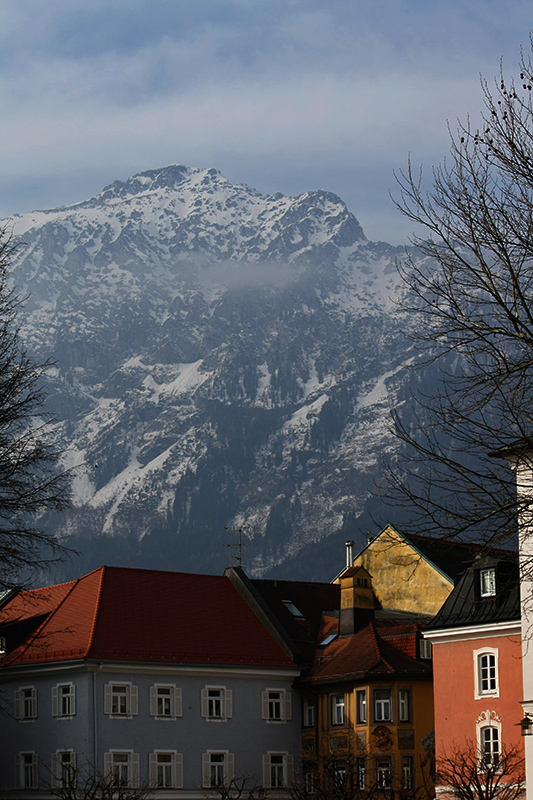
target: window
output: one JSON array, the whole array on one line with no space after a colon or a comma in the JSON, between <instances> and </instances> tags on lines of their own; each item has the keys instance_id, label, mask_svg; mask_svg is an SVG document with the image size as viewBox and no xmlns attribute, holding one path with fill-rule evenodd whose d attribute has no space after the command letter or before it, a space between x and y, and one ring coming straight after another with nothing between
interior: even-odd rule
<instances>
[{"instance_id":1,"label":"window","mask_svg":"<svg viewBox=\"0 0 533 800\"><path fill-rule=\"evenodd\" d=\"M479 573L480 583L480 593L481 597L488 597L496 595L496 572L495 568L489 568L485 569L481 569Z\"/></svg>"},{"instance_id":2,"label":"window","mask_svg":"<svg viewBox=\"0 0 533 800\"><path fill-rule=\"evenodd\" d=\"M104 713L117 717L129 717L138 713L138 688L128 683L115 683L111 682L104 686Z\"/></svg>"},{"instance_id":3,"label":"window","mask_svg":"<svg viewBox=\"0 0 533 800\"><path fill-rule=\"evenodd\" d=\"M429 639L422 638L420 641L420 659L432 659L432 643Z\"/></svg>"},{"instance_id":4,"label":"window","mask_svg":"<svg viewBox=\"0 0 533 800\"><path fill-rule=\"evenodd\" d=\"M182 696L181 689L172 684L156 684L150 687L150 714L161 719L172 719L182 716Z\"/></svg>"},{"instance_id":5,"label":"window","mask_svg":"<svg viewBox=\"0 0 533 800\"><path fill-rule=\"evenodd\" d=\"M306 697L303 701L303 727L315 727L315 697Z\"/></svg>"},{"instance_id":6,"label":"window","mask_svg":"<svg viewBox=\"0 0 533 800\"><path fill-rule=\"evenodd\" d=\"M263 783L266 788L280 788L287 787L292 781L292 756L285 752L281 753L270 752L263 756ZM311 775L314 773L306 773Z\"/></svg>"},{"instance_id":7,"label":"window","mask_svg":"<svg viewBox=\"0 0 533 800\"><path fill-rule=\"evenodd\" d=\"M232 716L232 691L220 686L207 686L202 689L201 694L201 716L211 721L215 720L224 721Z\"/></svg>"},{"instance_id":8,"label":"window","mask_svg":"<svg viewBox=\"0 0 533 800\"><path fill-rule=\"evenodd\" d=\"M391 690L374 690L374 714L376 722L392 721L391 708Z\"/></svg>"},{"instance_id":9,"label":"window","mask_svg":"<svg viewBox=\"0 0 533 800\"><path fill-rule=\"evenodd\" d=\"M367 724L367 694L366 690L358 690L356 693L356 718L357 724Z\"/></svg>"},{"instance_id":10,"label":"window","mask_svg":"<svg viewBox=\"0 0 533 800\"><path fill-rule=\"evenodd\" d=\"M52 688L52 714L56 717L69 717L75 715L75 686L72 684L60 684Z\"/></svg>"},{"instance_id":11,"label":"window","mask_svg":"<svg viewBox=\"0 0 533 800\"><path fill-rule=\"evenodd\" d=\"M15 783L18 789L37 789L38 779L37 757L34 752L22 752L15 756Z\"/></svg>"},{"instance_id":12,"label":"window","mask_svg":"<svg viewBox=\"0 0 533 800\"><path fill-rule=\"evenodd\" d=\"M400 722L410 722L410 689L399 689L398 694L398 718Z\"/></svg>"},{"instance_id":13,"label":"window","mask_svg":"<svg viewBox=\"0 0 533 800\"><path fill-rule=\"evenodd\" d=\"M19 720L31 720L37 718L37 691L35 687L22 687L15 691L15 718Z\"/></svg>"},{"instance_id":14,"label":"window","mask_svg":"<svg viewBox=\"0 0 533 800\"><path fill-rule=\"evenodd\" d=\"M402 756L402 788L405 789L410 790L414 788L414 757L409 755L410 756Z\"/></svg>"},{"instance_id":15,"label":"window","mask_svg":"<svg viewBox=\"0 0 533 800\"><path fill-rule=\"evenodd\" d=\"M76 784L76 754L71 750L58 751L51 755L51 779L52 785L56 788L64 788L62 789L74 788Z\"/></svg>"},{"instance_id":16,"label":"window","mask_svg":"<svg viewBox=\"0 0 533 800\"><path fill-rule=\"evenodd\" d=\"M111 751L104 754L104 766L106 776L112 777L117 786L139 787L139 755L130 751Z\"/></svg>"},{"instance_id":17,"label":"window","mask_svg":"<svg viewBox=\"0 0 533 800\"><path fill-rule=\"evenodd\" d=\"M203 774L203 788L210 788L227 785L233 779L234 773L234 756L226 751L209 751L203 754L202 758Z\"/></svg>"},{"instance_id":18,"label":"window","mask_svg":"<svg viewBox=\"0 0 533 800\"><path fill-rule=\"evenodd\" d=\"M335 761L334 765L334 772L333 774L335 787L340 788L345 787L347 778L347 772L346 763L342 761Z\"/></svg>"},{"instance_id":19,"label":"window","mask_svg":"<svg viewBox=\"0 0 533 800\"><path fill-rule=\"evenodd\" d=\"M376 781L378 788L387 789L391 787L391 761L389 757L381 757L376 759L375 766L376 764Z\"/></svg>"},{"instance_id":20,"label":"window","mask_svg":"<svg viewBox=\"0 0 533 800\"><path fill-rule=\"evenodd\" d=\"M483 766L496 766L499 764L500 756L500 742L499 731L498 727L488 726L481 728L480 734L480 740L481 757Z\"/></svg>"},{"instance_id":21,"label":"window","mask_svg":"<svg viewBox=\"0 0 533 800\"><path fill-rule=\"evenodd\" d=\"M498 664L498 648L486 648L473 651L474 669L475 699L481 699L489 695L493 697L499 697Z\"/></svg>"},{"instance_id":22,"label":"window","mask_svg":"<svg viewBox=\"0 0 533 800\"><path fill-rule=\"evenodd\" d=\"M362 757L357 757L356 762L356 775L357 789L361 791L366 790L366 758Z\"/></svg>"},{"instance_id":23,"label":"window","mask_svg":"<svg viewBox=\"0 0 533 800\"><path fill-rule=\"evenodd\" d=\"M284 690L272 689L262 692L262 718L271 722L283 722L291 719L291 693Z\"/></svg>"},{"instance_id":24,"label":"window","mask_svg":"<svg viewBox=\"0 0 533 800\"><path fill-rule=\"evenodd\" d=\"M299 619L304 619L303 615L291 600L281 600L284 605L293 616Z\"/></svg>"},{"instance_id":25,"label":"window","mask_svg":"<svg viewBox=\"0 0 533 800\"><path fill-rule=\"evenodd\" d=\"M331 697L331 721L332 725L345 725L345 694L338 694Z\"/></svg>"},{"instance_id":26,"label":"window","mask_svg":"<svg viewBox=\"0 0 533 800\"><path fill-rule=\"evenodd\" d=\"M174 751L156 751L150 754L150 786L158 788L183 788L183 763L182 754L179 754Z\"/></svg>"}]
</instances>

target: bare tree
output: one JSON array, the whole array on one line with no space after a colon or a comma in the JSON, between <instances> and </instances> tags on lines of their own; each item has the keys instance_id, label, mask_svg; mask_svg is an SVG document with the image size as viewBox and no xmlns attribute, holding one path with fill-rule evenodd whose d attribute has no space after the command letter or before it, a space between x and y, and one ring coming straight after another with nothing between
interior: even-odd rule
<instances>
[{"instance_id":1,"label":"bare tree","mask_svg":"<svg viewBox=\"0 0 533 800\"><path fill-rule=\"evenodd\" d=\"M533 434L533 107L532 103L533 63L522 55L519 80L506 80L502 71L493 88L482 79L484 108L478 127L469 120L450 133L451 145L449 159L433 170L431 188L425 192L423 176L410 165L397 176L400 192L397 207L423 232L412 239L413 247L399 267L408 292L402 306L410 333L420 349L420 371L412 376L414 415L404 415L405 404L393 413L396 432L403 445L398 460L388 463L388 481L393 502L403 499L413 511L412 528L449 537L484 539L493 545L515 534L518 508L513 476L505 464L486 455ZM438 388L427 388L430 378Z\"/></svg>"},{"instance_id":2,"label":"bare tree","mask_svg":"<svg viewBox=\"0 0 533 800\"><path fill-rule=\"evenodd\" d=\"M70 763L66 765L58 762L48 769L50 779L45 784L50 794L60 800L148 800L155 788L148 785L133 786L128 782L122 781L116 772L101 773L89 764L82 768Z\"/></svg>"},{"instance_id":3,"label":"bare tree","mask_svg":"<svg viewBox=\"0 0 533 800\"><path fill-rule=\"evenodd\" d=\"M58 539L41 531L35 520L46 509L62 509L67 503L67 475L57 469L59 450L51 436L47 418L43 411L45 399L41 381L49 364L37 364L28 355L22 343L17 323L19 300L9 285L9 269L16 248L5 228L0 228L0 565L0 587L13 586L33 568L41 566L49 558L57 555L64 549Z\"/></svg>"},{"instance_id":4,"label":"bare tree","mask_svg":"<svg viewBox=\"0 0 533 800\"><path fill-rule=\"evenodd\" d=\"M259 780L253 776L249 775L239 775L234 777L227 781L202 790L202 793L207 800L264 800L267 796L269 790L265 789Z\"/></svg>"},{"instance_id":5,"label":"bare tree","mask_svg":"<svg viewBox=\"0 0 533 800\"><path fill-rule=\"evenodd\" d=\"M504 750L496 757L484 758L474 742L468 742L462 747L457 747L450 753L438 759L437 784L458 800L518 800L525 791L524 757L516 747Z\"/></svg>"}]
</instances>

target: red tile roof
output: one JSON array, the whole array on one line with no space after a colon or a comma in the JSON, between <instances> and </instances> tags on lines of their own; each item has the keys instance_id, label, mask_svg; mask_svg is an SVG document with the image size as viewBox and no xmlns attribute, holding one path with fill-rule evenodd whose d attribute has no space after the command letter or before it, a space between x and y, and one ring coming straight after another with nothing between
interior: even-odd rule
<instances>
[{"instance_id":1,"label":"red tile roof","mask_svg":"<svg viewBox=\"0 0 533 800\"><path fill-rule=\"evenodd\" d=\"M242 666L294 667L293 663L270 636L226 577L112 567L103 567L73 582L21 593L0 609L0 633L6 637L8 654L3 665L37 663L81 659L100 659L125 661ZM12 651L9 642L16 642Z\"/></svg>"},{"instance_id":2,"label":"red tile roof","mask_svg":"<svg viewBox=\"0 0 533 800\"><path fill-rule=\"evenodd\" d=\"M302 680L312 683L330 683L349 679L412 676L431 677L431 667L416 660L416 625L380 625L371 620L366 626L349 636L339 637L325 647L317 649L313 666ZM333 632L332 620L328 619L323 631Z\"/></svg>"}]
</instances>

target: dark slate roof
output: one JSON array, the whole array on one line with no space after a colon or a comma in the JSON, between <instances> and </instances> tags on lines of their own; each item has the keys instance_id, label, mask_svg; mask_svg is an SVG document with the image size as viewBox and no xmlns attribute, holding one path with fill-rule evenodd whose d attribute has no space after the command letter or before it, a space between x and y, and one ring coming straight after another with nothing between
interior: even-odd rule
<instances>
[{"instance_id":1,"label":"dark slate roof","mask_svg":"<svg viewBox=\"0 0 533 800\"><path fill-rule=\"evenodd\" d=\"M437 614L426 629L433 630L518 620L520 619L519 576L518 565L518 553L510 551L502 551L497 555L493 552L481 554L463 575ZM480 593L480 569L494 567L496 571L496 596L482 597Z\"/></svg>"},{"instance_id":2,"label":"dark slate roof","mask_svg":"<svg viewBox=\"0 0 533 800\"><path fill-rule=\"evenodd\" d=\"M455 584L460 577L471 565L483 546L478 543L466 543L412 534L405 534L402 531L401 536L418 550L425 559L430 561ZM483 551L504 556L511 551L490 547Z\"/></svg>"},{"instance_id":3,"label":"dark slate roof","mask_svg":"<svg viewBox=\"0 0 533 800\"><path fill-rule=\"evenodd\" d=\"M270 611L290 637L298 649L298 660L302 665L311 663L322 625L322 616L324 612L338 610L340 606L340 584L295 581L252 579L251 583ZM302 616L295 615L288 604L292 604Z\"/></svg>"}]
</instances>

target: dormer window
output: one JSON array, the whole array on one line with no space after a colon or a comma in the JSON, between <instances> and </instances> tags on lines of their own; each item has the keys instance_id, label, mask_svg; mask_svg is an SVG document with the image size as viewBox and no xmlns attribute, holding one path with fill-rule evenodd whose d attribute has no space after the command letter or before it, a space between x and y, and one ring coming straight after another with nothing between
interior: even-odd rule
<instances>
[{"instance_id":1,"label":"dormer window","mask_svg":"<svg viewBox=\"0 0 533 800\"><path fill-rule=\"evenodd\" d=\"M304 616L295 605L292 601L288 600L282 600L282 602L289 612L295 617L300 619L304 619Z\"/></svg>"},{"instance_id":2,"label":"dormer window","mask_svg":"<svg viewBox=\"0 0 533 800\"><path fill-rule=\"evenodd\" d=\"M496 595L496 572L495 568L480 569L480 593L481 597L490 597Z\"/></svg>"}]
</instances>

